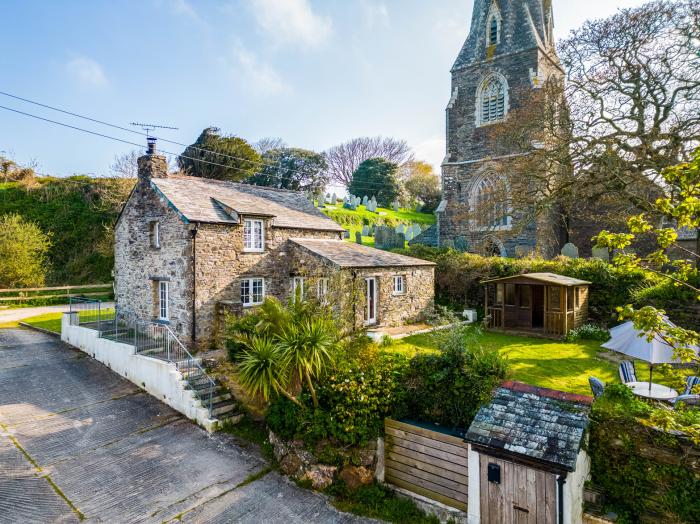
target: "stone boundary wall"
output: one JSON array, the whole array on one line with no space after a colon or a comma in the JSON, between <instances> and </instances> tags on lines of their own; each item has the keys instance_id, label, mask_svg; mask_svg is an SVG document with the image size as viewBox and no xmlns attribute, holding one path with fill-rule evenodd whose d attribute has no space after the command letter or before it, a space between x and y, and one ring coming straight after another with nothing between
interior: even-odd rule
<instances>
[{"instance_id":1,"label":"stone boundary wall","mask_svg":"<svg viewBox=\"0 0 700 524\"><path fill-rule=\"evenodd\" d=\"M113 371L140 387L150 394L211 432L217 429L217 420L209 418L208 410L203 407L192 391L185 388L185 382L173 363L135 354L135 346L101 338L98 331L71 324L71 317L78 313L64 313L62 317L61 340L81 350L107 366Z\"/></svg>"}]
</instances>

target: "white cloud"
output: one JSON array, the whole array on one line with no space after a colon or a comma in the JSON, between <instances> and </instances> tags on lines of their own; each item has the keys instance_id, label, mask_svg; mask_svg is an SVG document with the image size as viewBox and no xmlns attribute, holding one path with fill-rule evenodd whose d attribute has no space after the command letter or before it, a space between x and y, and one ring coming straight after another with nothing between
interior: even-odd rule
<instances>
[{"instance_id":1,"label":"white cloud","mask_svg":"<svg viewBox=\"0 0 700 524\"><path fill-rule=\"evenodd\" d=\"M322 43L332 34L332 22L330 18L314 13L308 0L249 0L256 19L261 28L269 34L279 43L293 43L309 47L316 47Z\"/></svg>"},{"instance_id":2,"label":"white cloud","mask_svg":"<svg viewBox=\"0 0 700 524\"><path fill-rule=\"evenodd\" d=\"M172 0L170 5L174 14L188 18L192 21L196 23L201 25L205 25L204 21L201 18L195 9L185 0Z\"/></svg>"},{"instance_id":3,"label":"white cloud","mask_svg":"<svg viewBox=\"0 0 700 524\"><path fill-rule=\"evenodd\" d=\"M385 27L389 25L389 12L387 6L382 2L376 2L368 0L364 0L362 3L362 7L365 19L365 24L370 30L376 26Z\"/></svg>"},{"instance_id":4,"label":"white cloud","mask_svg":"<svg viewBox=\"0 0 700 524\"><path fill-rule=\"evenodd\" d=\"M444 136L428 138L414 147L415 159L426 161L432 165L437 173L440 173L440 167L446 154L446 144Z\"/></svg>"},{"instance_id":5,"label":"white cloud","mask_svg":"<svg viewBox=\"0 0 700 524\"><path fill-rule=\"evenodd\" d=\"M234 67L234 74L239 82L248 90L258 94L269 95L274 95L286 92L290 90L290 86L286 84L282 78L272 66L259 60L258 56L239 45L234 50L234 56L236 63Z\"/></svg>"},{"instance_id":6,"label":"white cloud","mask_svg":"<svg viewBox=\"0 0 700 524\"><path fill-rule=\"evenodd\" d=\"M107 79L102 68L99 63L92 59L85 57L76 57L68 62L66 66L68 72L78 80L82 84L93 87L100 87L107 84Z\"/></svg>"}]
</instances>

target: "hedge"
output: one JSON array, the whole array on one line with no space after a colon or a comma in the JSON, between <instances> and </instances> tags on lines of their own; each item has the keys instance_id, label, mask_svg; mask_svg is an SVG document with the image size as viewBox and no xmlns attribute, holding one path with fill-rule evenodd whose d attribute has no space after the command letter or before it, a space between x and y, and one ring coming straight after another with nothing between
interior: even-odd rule
<instances>
[{"instance_id":1,"label":"hedge","mask_svg":"<svg viewBox=\"0 0 700 524\"><path fill-rule=\"evenodd\" d=\"M551 260L536 258L515 259L496 257L485 257L449 249L438 249L421 246L414 246L398 252L406 255L435 262L437 265L435 273L436 298L439 303L459 308L468 307L483 309L484 291L481 281L493 278L497 278L532 272L551 272L592 282L590 289L589 316L593 321L605 324L614 324L617 320L616 307L633 302L635 292L642 288L658 285L658 278L642 270L630 272L621 270L604 261L595 259L572 259L561 256Z\"/></svg>"}]
</instances>

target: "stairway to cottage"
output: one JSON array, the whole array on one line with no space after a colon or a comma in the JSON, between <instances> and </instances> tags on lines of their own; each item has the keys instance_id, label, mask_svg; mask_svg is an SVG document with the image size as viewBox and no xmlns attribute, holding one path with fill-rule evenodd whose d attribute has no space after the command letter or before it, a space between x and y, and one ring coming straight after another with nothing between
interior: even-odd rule
<instances>
[{"instance_id":1,"label":"stairway to cottage","mask_svg":"<svg viewBox=\"0 0 700 524\"><path fill-rule=\"evenodd\" d=\"M203 368L201 359L192 356L170 330L161 326L156 326L156 332L153 331L153 326L144 327L130 323L121 323L117 326L113 323L99 329L100 337L134 346L136 350L136 354L174 363L186 384L186 389L191 390L203 408L210 408L210 418L217 419L220 423L239 417L242 412L240 404L222 384L219 380L212 377Z\"/></svg>"}]
</instances>

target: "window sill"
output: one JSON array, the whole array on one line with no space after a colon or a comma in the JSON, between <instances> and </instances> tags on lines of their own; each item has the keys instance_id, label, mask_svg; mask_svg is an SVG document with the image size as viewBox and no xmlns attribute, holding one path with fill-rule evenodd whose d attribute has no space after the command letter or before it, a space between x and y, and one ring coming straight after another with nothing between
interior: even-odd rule
<instances>
[{"instance_id":1,"label":"window sill","mask_svg":"<svg viewBox=\"0 0 700 524\"><path fill-rule=\"evenodd\" d=\"M260 306L264 303L262 302L258 302L260 303L243 303L241 304L243 308L251 308Z\"/></svg>"},{"instance_id":2,"label":"window sill","mask_svg":"<svg viewBox=\"0 0 700 524\"><path fill-rule=\"evenodd\" d=\"M502 119L485 122L477 122L475 126L476 128L480 128L487 127L498 124L504 123L507 120L504 118Z\"/></svg>"},{"instance_id":3,"label":"window sill","mask_svg":"<svg viewBox=\"0 0 700 524\"><path fill-rule=\"evenodd\" d=\"M263 253L266 251L263 249L243 249L242 252L245 253L256 253L261 254L259 253Z\"/></svg>"},{"instance_id":4,"label":"window sill","mask_svg":"<svg viewBox=\"0 0 700 524\"><path fill-rule=\"evenodd\" d=\"M165 325L169 325L170 323L169 319L160 318L156 318L153 322L159 324Z\"/></svg>"},{"instance_id":5,"label":"window sill","mask_svg":"<svg viewBox=\"0 0 700 524\"><path fill-rule=\"evenodd\" d=\"M404 296L408 293L404 292L392 292L392 296L398 297L403 296Z\"/></svg>"}]
</instances>

